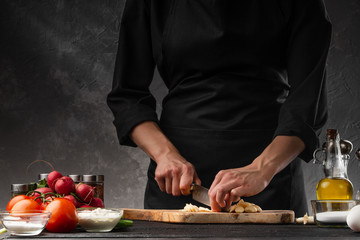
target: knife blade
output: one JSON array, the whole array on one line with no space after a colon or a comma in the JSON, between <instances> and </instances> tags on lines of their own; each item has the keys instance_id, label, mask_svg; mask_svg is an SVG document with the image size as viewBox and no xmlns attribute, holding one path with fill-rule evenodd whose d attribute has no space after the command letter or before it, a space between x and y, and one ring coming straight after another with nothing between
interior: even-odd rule
<instances>
[{"instance_id":1,"label":"knife blade","mask_svg":"<svg viewBox=\"0 0 360 240\"><path fill-rule=\"evenodd\" d=\"M209 189L206 188L195 184L192 184L191 187L192 196L193 200L194 200L210 207L211 207L210 202L210 200L208 194Z\"/></svg>"}]
</instances>

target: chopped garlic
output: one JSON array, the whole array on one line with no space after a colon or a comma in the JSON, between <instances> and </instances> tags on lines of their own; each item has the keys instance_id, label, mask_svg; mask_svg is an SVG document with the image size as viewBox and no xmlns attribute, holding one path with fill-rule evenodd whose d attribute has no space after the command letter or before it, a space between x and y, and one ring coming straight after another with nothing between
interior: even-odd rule
<instances>
[{"instance_id":1,"label":"chopped garlic","mask_svg":"<svg viewBox=\"0 0 360 240\"><path fill-rule=\"evenodd\" d=\"M304 216L305 217L296 218L296 223L300 223L299 224L303 223L304 225L307 224L314 224L314 217L312 216L308 216L307 212Z\"/></svg>"},{"instance_id":2,"label":"chopped garlic","mask_svg":"<svg viewBox=\"0 0 360 240\"><path fill-rule=\"evenodd\" d=\"M186 204L183 210L183 211L190 212L211 212L211 210L207 208L201 207L195 206L197 205L190 204Z\"/></svg>"},{"instance_id":3,"label":"chopped garlic","mask_svg":"<svg viewBox=\"0 0 360 240\"><path fill-rule=\"evenodd\" d=\"M239 202L234 205L231 206L229 210L230 213L235 213L233 212L240 213L244 213L242 212L248 213L252 213L261 212L262 210L260 206L253 204L255 203L245 202L242 198Z\"/></svg>"}]
</instances>

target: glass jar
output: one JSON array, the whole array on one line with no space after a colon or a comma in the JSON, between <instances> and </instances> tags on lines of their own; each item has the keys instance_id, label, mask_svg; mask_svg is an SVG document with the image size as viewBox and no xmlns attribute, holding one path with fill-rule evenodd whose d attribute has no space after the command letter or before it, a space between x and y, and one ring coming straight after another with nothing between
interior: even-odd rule
<instances>
[{"instance_id":1,"label":"glass jar","mask_svg":"<svg viewBox=\"0 0 360 240\"><path fill-rule=\"evenodd\" d=\"M95 187L95 197L97 197L101 199L104 203L104 175L82 175L82 183L84 183L89 185Z\"/></svg>"},{"instance_id":2,"label":"glass jar","mask_svg":"<svg viewBox=\"0 0 360 240\"><path fill-rule=\"evenodd\" d=\"M30 191L31 191L35 190L37 186L36 183L29 183L31 184L25 183L21 183L23 184L11 184L11 197L14 197L18 195L25 195Z\"/></svg>"}]
</instances>

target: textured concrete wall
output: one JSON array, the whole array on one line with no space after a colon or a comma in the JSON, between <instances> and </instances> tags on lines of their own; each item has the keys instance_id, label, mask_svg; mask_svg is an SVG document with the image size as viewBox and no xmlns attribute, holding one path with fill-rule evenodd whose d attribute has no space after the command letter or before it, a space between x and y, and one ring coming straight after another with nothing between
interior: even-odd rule
<instances>
[{"instance_id":1,"label":"textured concrete wall","mask_svg":"<svg viewBox=\"0 0 360 240\"><path fill-rule=\"evenodd\" d=\"M333 25L333 36L328 59L327 81L328 91L329 119L324 128L338 128L341 138L349 140L354 144L355 150L360 147L360 51L360 1L356 0L343 1L331 0L325 0L326 6ZM305 174L305 181L308 195L308 199L316 199L315 185L324 176L322 172L322 167L318 165L308 164L304 164ZM349 177L353 184L355 194L360 187L360 176L359 172L360 168L359 162L352 151L348 170Z\"/></svg>"},{"instance_id":2,"label":"textured concrete wall","mask_svg":"<svg viewBox=\"0 0 360 240\"><path fill-rule=\"evenodd\" d=\"M110 91L119 29L119 23L124 1L109 0L105 1L86 0L70 1L60 0L36 1L4 0L0 4L0 170L0 209L4 208L10 197L10 184L34 181L39 173L49 172L50 168L42 163L34 163L26 174L26 167L35 160L42 159L51 162L56 169L64 174L105 174L105 202L107 206L142 208L148 158L138 149L119 146L112 120L113 118L105 102L106 94ZM355 147L360 147L360 76L359 60L360 26L360 2L356 0L341 1L333 0L325 0L334 26L333 40L328 62L328 76L329 120L326 127L338 128L342 137L352 141ZM315 199L315 184L323 176L321 167L310 164L304 164L306 184L308 199ZM349 170L349 175L356 191L360 186L360 179L358 162L352 154ZM156 73L151 88L159 103L166 91Z\"/></svg>"}]
</instances>

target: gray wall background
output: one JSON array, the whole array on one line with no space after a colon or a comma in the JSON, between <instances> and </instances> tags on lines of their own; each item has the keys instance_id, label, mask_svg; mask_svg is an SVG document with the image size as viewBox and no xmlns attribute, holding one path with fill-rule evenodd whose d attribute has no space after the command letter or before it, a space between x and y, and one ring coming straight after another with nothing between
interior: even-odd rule
<instances>
[{"instance_id":1,"label":"gray wall background","mask_svg":"<svg viewBox=\"0 0 360 240\"><path fill-rule=\"evenodd\" d=\"M139 149L119 146L112 122L113 118L105 102L106 96L111 86L121 15L124 4L124 0L79 0L75 1L59 0L31 0L3 0L0 4L0 183L0 209L4 209L10 197L10 184L37 181L38 174L51 171L50 167L43 163L34 163L26 173L27 166L35 160L40 159L47 161L54 165L56 170L64 174L105 174L105 204L109 207L119 207L142 208L148 158ZM335 128L339 129L341 137L353 142L355 149L360 147L360 14L360 0L325 0L333 25L333 39L328 60L328 85L329 119L324 129ZM316 198L315 185L323 177L322 166L303 163L308 200ZM352 152L348 172L356 193L360 186L359 163ZM158 101L159 112L161 109L160 102L166 90L156 72L151 89Z\"/></svg>"}]
</instances>

